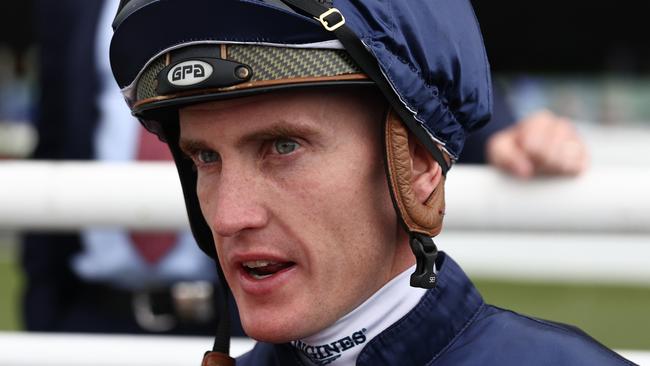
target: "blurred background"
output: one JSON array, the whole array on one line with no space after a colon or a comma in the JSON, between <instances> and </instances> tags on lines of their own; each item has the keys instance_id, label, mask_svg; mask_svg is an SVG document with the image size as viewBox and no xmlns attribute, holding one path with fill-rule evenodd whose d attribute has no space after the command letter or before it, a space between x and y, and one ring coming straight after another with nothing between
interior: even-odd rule
<instances>
[{"instance_id":1,"label":"blurred background","mask_svg":"<svg viewBox=\"0 0 650 366\"><path fill-rule=\"evenodd\" d=\"M537 3L514 1L489 2L474 0L473 4L482 28L495 83L502 91L515 116L521 118L539 109L548 109L571 120L590 148L591 168L624 165L650 177L650 48L647 41L647 5L642 2L571 2L549 1ZM591 278L577 273L575 277L518 275L513 272L485 269L474 247L459 250L457 258L472 276L488 302L531 315L576 325L610 348L650 351L650 277L645 273L603 281L601 277ZM0 159L5 162L33 158L58 159L34 155L40 142L57 137L43 135L38 123L44 120L43 113L57 113L44 107L43 95L48 95L42 84L45 62L56 54L45 45L60 30L53 27L70 25L56 13L45 13L41 6L51 1L24 0L5 3L0 16ZM586 232L534 231L528 236L503 230L487 239L482 231L462 230L462 225L455 225L439 239L440 246L454 255L456 246L467 240L481 243L487 252L491 243L517 243L532 259L549 241L570 246L574 242L586 249L578 255L588 261L591 255L603 259L600 250L634 254L630 261L650 264L650 211L644 220L648 225L645 230L600 233L590 229ZM21 230L0 223L0 331L26 330L24 301L26 284L25 268L21 262L24 236ZM73 0L57 2L54 7L75 7ZM612 264L617 267L626 267L626 257ZM588 248L591 239L599 246L592 253ZM621 191L625 190L625 176L619 176ZM605 262L601 272L616 271ZM60 126L50 126L49 130L55 135ZM85 78L84 73L68 77ZM617 190L601 194L618 195ZM525 217L526 212L515 213Z\"/></svg>"}]
</instances>

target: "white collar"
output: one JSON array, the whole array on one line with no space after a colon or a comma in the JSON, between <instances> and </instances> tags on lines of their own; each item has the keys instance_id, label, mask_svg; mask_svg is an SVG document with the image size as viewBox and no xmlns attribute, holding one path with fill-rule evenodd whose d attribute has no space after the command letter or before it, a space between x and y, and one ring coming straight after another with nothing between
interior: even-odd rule
<instances>
[{"instance_id":1,"label":"white collar","mask_svg":"<svg viewBox=\"0 0 650 366\"><path fill-rule=\"evenodd\" d=\"M290 343L299 350L299 357L308 365L329 365L333 366L354 365L358 356L365 344L404 316L415 307L425 293L425 289L410 287L410 275L415 269L415 265L395 277L359 306L327 328L309 337Z\"/></svg>"}]
</instances>

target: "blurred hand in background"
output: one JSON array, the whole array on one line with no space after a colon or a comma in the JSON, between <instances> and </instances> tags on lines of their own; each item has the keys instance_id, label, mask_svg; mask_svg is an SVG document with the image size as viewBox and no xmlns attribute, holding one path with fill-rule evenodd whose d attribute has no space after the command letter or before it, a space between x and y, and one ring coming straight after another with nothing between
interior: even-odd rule
<instances>
[{"instance_id":1,"label":"blurred hand in background","mask_svg":"<svg viewBox=\"0 0 650 366\"><path fill-rule=\"evenodd\" d=\"M488 163L507 173L520 178L525 179L538 175L552 175L577 176L588 168L589 156L586 145L580 137L569 119L555 115L552 111L541 110L526 117L517 123L490 136L486 144L486 158Z\"/></svg>"}]
</instances>

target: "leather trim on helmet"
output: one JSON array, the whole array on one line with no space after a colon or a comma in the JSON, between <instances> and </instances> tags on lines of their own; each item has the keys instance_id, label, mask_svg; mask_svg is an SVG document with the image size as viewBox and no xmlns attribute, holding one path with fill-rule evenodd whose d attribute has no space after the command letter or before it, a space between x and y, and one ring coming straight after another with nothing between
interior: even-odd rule
<instances>
[{"instance_id":1,"label":"leather trim on helmet","mask_svg":"<svg viewBox=\"0 0 650 366\"><path fill-rule=\"evenodd\" d=\"M407 129L394 111L390 110L387 115L385 123L385 148L388 180L392 193L394 203L404 223L410 232L417 232L431 237L435 236L441 231L445 207L444 189L445 177L441 175L441 180L436 188L425 202L421 202L417 199L412 187L412 176L411 159L409 149L409 133Z\"/></svg>"}]
</instances>

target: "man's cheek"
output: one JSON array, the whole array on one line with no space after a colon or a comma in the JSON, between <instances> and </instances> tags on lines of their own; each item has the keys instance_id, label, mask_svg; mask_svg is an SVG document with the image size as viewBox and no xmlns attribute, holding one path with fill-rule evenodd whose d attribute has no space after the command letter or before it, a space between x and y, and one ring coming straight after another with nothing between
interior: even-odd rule
<instances>
[{"instance_id":1,"label":"man's cheek","mask_svg":"<svg viewBox=\"0 0 650 366\"><path fill-rule=\"evenodd\" d=\"M196 191L197 197L201 211L205 220L210 227L210 221L211 213L210 215L211 209L210 211L211 196L209 186L205 180L199 177L197 180Z\"/></svg>"}]
</instances>

